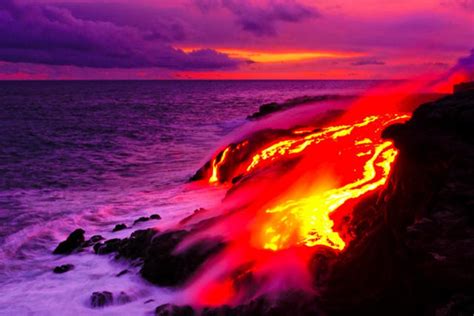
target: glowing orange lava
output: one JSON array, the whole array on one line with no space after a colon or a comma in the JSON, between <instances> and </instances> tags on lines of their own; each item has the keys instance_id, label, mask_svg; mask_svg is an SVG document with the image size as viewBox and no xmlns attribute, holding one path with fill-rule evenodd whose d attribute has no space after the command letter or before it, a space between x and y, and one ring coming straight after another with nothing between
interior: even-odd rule
<instances>
[{"instance_id":1,"label":"glowing orange lava","mask_svg":"<svg viewBox=\"0 0 474 316\"><path fill-rule=\"evenodd\" d=\"M209 183L215 183L219 182L219 179L218 174L220 165L224 162L228 153L230 149L228 146L223 152L214 159L213 158L212 165L212 173L209 179Z\"/></svg>"},{"instance_id":2,"label":"glowing orange lava","mask_svg":"<svg viewBox=\"0 0 474 316\"><path fill-rule=\"evenodd\" d=\"M379 133L388 125L409 119L409 115L395 114L370 115L351 124L341 124L317 130L313 128L295 129L289 138L272 143L257 151L244 166L245 173L251 173L256 169L271 165L277 161L300 155L309 150L314 166L326 166L334 170L331 178L325 179L309 191L305 190L287 195L281 193L277 203L262 211L255 235L254 240L257 247L274 251L300 245L311 246L322 245L339 250L344 249L346 243L337 231L333 231L334 223L329 215L345 204L348 200L357 198L383 185L386 181L397 152L391 142L382 140ZM229 146L212 160L212 174L209 179L209 183L219 182L219 168L229 156Z\"/></svg>"},{"instance_id":3,"label":"glowing orange lava","mask_svg":"<svg viewBox=\"0 0 474 316\"><path fill-rule=\"evenodd\" d=\"M277 250L287 248L294 245L304 245L310 247L321 245L341 250L345 247L345 243L337 231L333 230L334 223L329 216L350 199L357 198L379 187L385 183L389 174L391 165L395 158L397 153L391 142L381 140L379 135L382 129L388 124L408 119L408 115L388 115L370 116L361 121L351 125L343 125L326 128L319 132L309 134L301 139L295 139L279 142L263 150L258 154L254 156L252 163L247 170L255 168L261 161L279 159L280 156L299 153L312 145L317 144L320 152L324 152L327 158L321 159L315 158L317 162L327 164L333 162L338 181L331 179L313 189L310 193L296 199L289 199L266 210L268 218L262 227L261 240L261 245L264 249Z\"/></svg>"}]
</instances>

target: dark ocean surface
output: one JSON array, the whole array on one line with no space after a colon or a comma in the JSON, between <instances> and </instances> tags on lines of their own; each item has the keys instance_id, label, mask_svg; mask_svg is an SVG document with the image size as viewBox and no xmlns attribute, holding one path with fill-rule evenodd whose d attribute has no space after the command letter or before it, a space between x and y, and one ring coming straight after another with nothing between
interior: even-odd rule
<instances>
[{"instance_id":1,"label":"dark ocean surface","mask_svg":"<svg viewBox=\"0 0 474 316\"><path fill-rule=\"evenodd\" d=\"M123 288L134 295L135 301L122 307L94 313L105 314L144 312L154 307L143 306L143 301L158 295L165 300L169 294L157 291L134 276L113 285L108 277L121 269L120 265L115 266L108 260L85 254L77 255L75 275L56 276L51 273L51 268L58 264L67 262L67 258L57 258L50 255L56 244L75 228L83 227L89 236L95 232L106 236L115 224L124 222L128 223L139 216L160 213L165 222L188 214L201 205L203 196L220 196L219 190L195 190L185 185L186 181L218 147L223 137L246 123L246 116L256 111L262 103L281 102L295 97L331 94L359 94L377 83L369 81L83 81L59 82L0 82L0 315L57 315L68 305L71 314L91 312L86 301L91 292L109 286Z\"/></svg>"}]
</instances>

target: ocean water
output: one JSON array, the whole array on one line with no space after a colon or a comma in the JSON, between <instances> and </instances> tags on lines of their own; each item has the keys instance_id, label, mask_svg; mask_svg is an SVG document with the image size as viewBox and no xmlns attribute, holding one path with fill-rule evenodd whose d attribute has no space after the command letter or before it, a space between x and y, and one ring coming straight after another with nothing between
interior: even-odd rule
<instances>
[{"instance_id":1,"label":"ocean water","mask_svg":"<svg viewBox=\"0 0 474 316\"><path fill-rule=\"evenodd\" d=\"M98 233L107 238L128 236L133 229L110 233L116 223L131 224L137 217L159 213L164 220L137 225L134 229L154 226L163 230L198 207L212 206L222 198L225 190L218 188L200 188L187 183L187 179L209 158L226 136L247 125L246 116L256 111L262 103L281 102L295 97L331 94L360 94L378 83L373 81L86 81L54 82L0 82L0 315L68 315L89 314L112 315L119 313L148 314L160 303L172 300L172 291L148 285L134 271L118 278L117 273L129 266L127 262L116 261L107 256L95 256L87 251L69 256L53 256L51 252L73 229L80 227L86 230L86 238ZM131 302L93 310L88 303L92 291L126 292ZM73 271L59 275L51 273L53 266L70 262L76 266Z\"/></svg>"}]
</instances>

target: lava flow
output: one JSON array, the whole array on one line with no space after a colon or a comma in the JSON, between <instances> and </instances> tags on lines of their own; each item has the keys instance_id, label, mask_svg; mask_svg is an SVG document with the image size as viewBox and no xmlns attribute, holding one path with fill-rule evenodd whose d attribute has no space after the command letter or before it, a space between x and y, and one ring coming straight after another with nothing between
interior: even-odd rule
<instances>
[{"instance_id":1,"label":"lava flow","mask_svg":"<svg viewBox=\"0 0 474 316\"><path fill-rule=\"evenodd\" d=\"M248 140L234 147L228 146L211 161L212 172L207 182L212 184L223 182L219 177L222 166L227 163L227 171L233 168L235 173L243 172L246 177L261 169L270 168L279 162L295 158L303 159L290 173L299 174L283 185L292 190L282 189L276 198L268 195L263 197L271 201L269 206L256 213L255 220L258 224L252 233L255 246L273 251L301 245L310 247L321 245L341 250L345 247L346 242L334 228L334 222L331 218L331 214L341 208L349 200L358 198L376 189L385 183L397 153L391 142L382 140L380 136L382 130L390 124L403 122L410 117L406 114L382 114L368 116L350 124L346 123L317 129L313 128L294 129L286 139L280 139L264 146L256 151L251 158L231 166L232 154L238 154ZM298 178L308 174L315 175L309 190L306 184L298 187Z\"/></svg>"},{"instance_id":2,"label":"lava flow","mask_svg":"<svg viewBox=\"0 0 474 316\"><path fill-rule=\"evenodd\" d=\"M331 178L325 177L323 182L315 178L316 186L310 191L292 193L283 201L284 191L278 197L279 202L263 211L263 215L257 214L256 218L260 219L257 245L265 249L276 250L290 247L294 245L305 245L309 247L321 245L341 250L345 247L345 242L337 232L333 230L334 222L329 216L349 200L360 197L384 184L390 171L390 167L397 153L391 142L381 140L379 135L387 125L404 121L410 117L405 114L384 114L368 116L351 124L344 124L327 127L317 130L310 128L294 130L289 138L274 142L257 151L249 161L243 161L240 166L235 166L236 170L243 170L246 176L259 169L270 168L278 162L304 155L307 151L312 162L298 166L301 174L308 173L318 174L325 170L330 170L332 174ZM212 162L212 173L208 181L213 184L219 182L220 167L230 158L231 147L226 147Z\"/></svg>"},{"instance_id":3,"label":"lava flow","mask_svg":"<svg viewBox=\"0 0 474 316\"><path fill-rule=\"evenodd\" d=\"M334 222L330 217L331 213L337 210L349 200L357 198L376 189L385 183L390 171L391 164L394 160L397 153L391 142L381 140L379 135L382 129L388 124L406 120L409 115L393 115L387 114L379 116L370 116L351 125L343 125L326 128L319 132L307 135L301 139L282 141L263 150L255 156L249 170L257 166L256 162L283 159L288 155L294 155L306 150L310 151L311 158L309 163L303 163L299 166L316 174L326 171L326 176L319 180L315 179L316 185L309 190L302 189L303 193L293 190L288 199L284 200L265 210L266 219L262 225L261 244L265 249L276 250L290 247L294 245L304 245L310 247L322 245L341 250L345 247L345 242L337 232L333 230Z\"/></svg>"},{"instance_id":4,"label":"lava flow","mask_svg":"<svg viewBox=\"0 0 474 316\"><path fill-rule=\"evenodd\" d=\"M380 138L382 130L390 124L406 121L410 115L387 113L356 119L350 125L346 119L332 126L317 129L313 128L296 129L286 138L271 142L247 155L248 159L238 160L237 165L231 165L232 155L243 155L239 150L247 150L250 146L229 145L212 160L212 173L208 181L213 184L219 183L220 167L226 164L227 172L232 169L242 171L250 180L239 184L234 195L247 201L241 209L215 222L203 232L203 236L222 235L228 242L227 250L213 261L212 277L206 272L195 280L190 292L199 293L197 300L201 305L219 305L234 301L238 295L231 286L224 299L221 289L217 295L212 289L226 286L241 267L252 263L252 275L273 275L273 282L278 279L289 287L291 282L301 282L305 277L294 278L295 273L304 274L305 266L318 247L328 247L336 251L342 251L351 238L346 224L355 203L367 194L384 185L387 179L397 151L391 142ZM297 162L285 167L285 161L295 160ZM246 194L254 191L259 191L252 197ZM277 269L279 276L272 274L273 269ZM289 277L285 271L292 271Z\"/></svg>"}]
</instances>

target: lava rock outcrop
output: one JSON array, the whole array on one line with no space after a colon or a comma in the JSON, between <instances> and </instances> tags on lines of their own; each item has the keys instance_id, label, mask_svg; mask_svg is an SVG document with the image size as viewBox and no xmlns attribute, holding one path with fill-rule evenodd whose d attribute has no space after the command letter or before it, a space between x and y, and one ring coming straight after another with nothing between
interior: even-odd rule
<instances>
[{"instance_id":1,"label":"lava rock outcrop","mask_svg":"<svg viewBox=\"0 0 474 316\"><path fill-rule=\"evenodd\" d=\"M382 312L386 314L471 315L474 307L474 267L474 180L474 91L451 95L434 102L424 104L415 110L411 119L407 123L389 126L383 133L383 137L393 140L399 152L386 188L366 207L356 209L352 225L355 239L337 259L333 258L323 282L318 284L321 291L321 303L330 314L364 313L371 314Z\"/></svg>"},{"instance_id":2,"label":"lava rock outcrop","mask_svg":"<svg viewBox=\"0 0 474 316\"><path fill-rule=\"evenodd\" d=\"M384 138L391 139L400 151L385 188L367 197L357 205L350 220L350 230L353 240L344 251L336 255L332 250L316 253L310 265L314 279L313 283L318 294L310 297L303 295L283 295L277 302L261 297L234 307L224 306L196 311L205 315L327 315L472 315L474 308L474 141L474 91L464 91L422 105L415 110L411 119L403 124L389 126L383 133ZM167 315L178 315L172 311L183 311L178 307L166 306Z\"/></svg>"}]
</instances>

